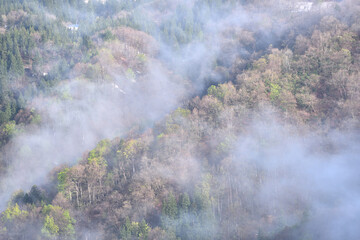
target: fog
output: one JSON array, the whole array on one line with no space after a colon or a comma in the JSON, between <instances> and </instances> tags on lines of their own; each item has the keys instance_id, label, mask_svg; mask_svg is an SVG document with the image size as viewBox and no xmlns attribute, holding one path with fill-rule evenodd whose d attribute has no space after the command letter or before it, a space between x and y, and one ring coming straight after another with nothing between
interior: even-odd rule
<instances>
[{"instance_id":1,"label":"fog","mask_svg":"<svg viewBox=\"0 0 360 240\"><path fill-rule=\"evenodd\" d=\"M274 117L268 116L266 121L255 122L246 136L240 136L234 151L234 160L238 167L239 175L244 173L240 170L244 166L253 166L254 171L260 172L260 188L256 190L254 200L259 216L273 216L274 223L290 227L299 224L304 232L317 239L357 239L360 233L356 227L360 220L359 214L360 210L358 202L360 186L358 173L360 166L358 159L359 153L359 133L348 133L332 132L327 136L308 133L302 134L292 126L281 125L278 120L268 120ZM256 189L259 183L249 182L248 178L240 176L240 186L249 185ZM301 236L287 236L287 239L297 239ZM301 209L306 210L306 217L303 212L298 212L294 209ZM305 221L304 227L300 224Z\"/></svg>"},{"instance_id":2,"label":"fog","mask_svg":"<svg viewBox=\"0 0 360 240\"><path fill-rule=\"evenodd\" d=\"M180 212L180 217L175 220L168 218L162 219L166 226L174 226L178 229L188 226L182 236L191 239L196 237L202 239L222 239L237 235L245 239L259 239L259 235L273 237L268 239L302 239L306 236L310 239L350 239L354 240L358 238L360 231L357 227L360 221L360 206L358 202L360 195L359 175L360 165L358 157L360 153L359 144L360 137L358 132L346 132L332 131L328 134L324 135L319 132L311 132L308 128L296 126L282 122L277 113L265 110L254 113L251 124L247 126L246 131L236 136L228 156L222 160L220 169L208 179L202 159L180 157L172 163L171 167L163 168L157 165L151 170L152 174L169 180L191 195L196 195L196 191L208 191L216 199L211 200L212 208L206 208L195 215L191 212ZM222 137L220 130L212 129L215 141ZM203 184L210 184L205 190L197 189Z\"/></svg>"},{"instance_id":3,"label":"fog","mask_svg":"<svg viewBox=\"0 0 360 240\"><path fill-rule=\"evenodd\" d=\"M8 202L14 192L20 189L27 191L35 184L41 185L47 182L50 171L62 164L73 165L88 151L95 147L100 140L126 136L131 130L143 131L152 126L191 97L204 92L210 83L225 82L224 77L214 69L218 58L226 58L228 67L240 57L247 61L257 57L254 51L265 52L269 44L278 44L283 36L287 36L289 29L295 27L300 31L318 21L319 17L311 14L307 21L278 24L276 14L283 11L275 7L260 9L245 8L237 5L230 13L218 11L209 14L206 9L200 9L200 18L204 26L202 39L195 39L175 50L166 43L158 39L159 51L158 56L150 56L143 75L138 74L133 81L116 69L105 66L112 81L88 81L80 77L69 79L56 86L51 94L38 95L31 99L31 105L41 117L41 125L27 127L10 142L5 156L11 164L6 175L1 177L0 200L0 209L5 209ZM251 227L251 234L258 234L254 229L261 229L273 233L278 229L299 224L302 229L317 239L356 239L360 234L360 230L356 227L360 224L359 181L360 183L358 157L360 153L358 133L331 132L327 137L311 133L298 127L280 123L274 114L263 114L263 120L254 120L247 132L238 136L230 155L233 168L231 172L236 189L244 189L244 197L249 198L242 203L253 215L258 225ZM227 43L224 39L224 31L232 28L249 29L256 33L253 49L241 43L234 44L237 48L224 54ZM188 164L193 167L193 172L181 174L177 180L181 186L188 184L188 179L200 174L201 170L197 159L190 159ZM206 224L195 229L196 234L213 234L215 230L210 219ZM173 177L172 173L160 168L155 173L167 178ZM185 221L193 216L184 214L179 221ZM305 209L310 220L303 224ZM264 224L264 218L271 218L271 224ZM146 5L143 10L149 11L152 6ZM228 181L219 175L217 181ZM192 6L194 1L186 1L187 6ZM294 211L294 205L304 211ZM167 4L175 6L177 1L172 1Z\"/></svg>"},{"instance_id":4,"label":"fog","mask_svg":"<svg viewBox=\"0 0 360 240\"><path fill-rule=\"evenodd\" d=\"M111 69L111 66L104 66L113 81L103 83L102 81L92 82L76 78L63 82L55 88L52 95L42 95L29 100L34 110L40 114L42 120L40 126L26 129L11 140L11 146L6 155L7 161L11 163L7 175L2 177L0 200L2 210L6 206L7 202L14 191L21 189L28 190L32 185L45 183L47 175L54 167L63 164L73 164L77 162L85 151L90 150L102 139L123 136L133 127L140 126L144 128L151 127L154 122L160 119L178 106L188 97L206 88L205 79L212 71L212 61L220 54L217 40L221 31L221 22L217 22L216 27L206 28L205 36L209 36L209 40L202 43L197 41L190 43L175 51L171 49L164 43L160 42L160 58L163 59L163 63L149 57L144 76L139 76L137 81L132 81L117 69ZM195 78L188 80L185 75L192 70L198 72ZM246 19L240 14L238 21L239 26ZM214 26L212 19L207 19L210 25ZM238 18L236 11L231 18ZM181 73L186 77L177 77ZM81 14L80 19L87 18ZM89 16L91 22L94 17ZM223 21L228 23L228 18Z\"/></svg>"}]
</instances>

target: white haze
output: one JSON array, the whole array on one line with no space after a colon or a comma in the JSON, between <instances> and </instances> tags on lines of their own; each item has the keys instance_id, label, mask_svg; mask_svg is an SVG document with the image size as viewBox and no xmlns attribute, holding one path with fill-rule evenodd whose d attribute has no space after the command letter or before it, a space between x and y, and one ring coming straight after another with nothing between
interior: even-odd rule
<instances>
[{"instance_id":1,"label":"white haze","mask_svg":"<svg viewBox=\"0 0 360 240\"><path fill-rule=\"evenodd\" d=\"M358 200L360 196L360 179L359 175L360 167L359 157L360 153L359 144L360 137L358 133L344 133L334 132L325 137L309 133L303 134L296 128L280 124L273 116L265 115L263 120L255 122L248 130L246 134L239 137L233 153L233 160L236 167L235 173L240 180L238 184L255 189L254 202L259 219L265 215L275 217L274 221L290 227L300 223L304 220L308 221L303 225L304 232L310 232L314 238L326 240L347 239L356 240L360 234L358 227L360 222L360 205ZM263 179L260 184L249 178L249 174L244 172L244 166L248 166L245 171L252 169L259 172ZM308 216L306 220L300 209L308 211ZM295 211L297 205L300 212ZM259 220L259 230L261 225Z\"/></svg>"},{"instance_id":2,"label":"white haze","mask_svg":"<svg viewBox=\"0 0 360 240\"><path fill-rule=\"evenodd\" d=\"M130 81L124 76L119 76L107 69L114 79L114 83L104 84L90 83L80 79L74 79L63 83L54 90L57 94L53 97L45 97L41 96L34 99L32 105L36 111L40 113L42 119L41 128L27 129L12 140L12 146L5 156L11 163L7 175L2 177L0 191L0 209L4 209L12 194L19 189L29 190L32 185L45 183L48 173L56 166L63 164L74 164L81 157L84 152L93 148L101 139L123 136L134 126L139 125L147 127L181 104L184 99L204 87L203 81L206 74L211 72L212 65L209 61L214 59L219 52L219 48L215 41L222 29L219 21L216 28L209 28L209 32L203 34L210 37L205 43L195 42L185 45L183 49L179 49L176 54L162 44L163 48L160 52L164 58L171 59L170 66L184 73L196 63L202 74L190 84L186 81L178 81L174 74L169 74L169 70L157 63L147 66L149 72L141 83ZM238 24L244 23L244 15L237 15L237 10L231 18L238 19ZM208 24L212 23L210 18Z\"/></svg>"},{"instance_id":3,"label":"white haze","mask_svg":"<svg viewBox=\"0 0 360 240\"><path fill-rule=\"evenodd\" d=\"M182 100L188 96L192 89L200 90L204 88L204 79L211 70L212 61L220 52L218 35L224 29L233 25L239 26L252 24L254 29L263 29L261 14L249 13L240 8L224 19L207 19L205 38L205 43L193 42L178 51L182 54L174 54L170 50L162 49L163 59L171 59L171 66L185 72L195 64L201 65L200 76L190 84L177 81L160 66L149 66L149 73L144 83L129 83L121 76L116 76L118 88L111 84L101 84L91 83L76 79L63 83L54 90L60 93L55 97L39 97L34 100L34 108L41 114L43 122L40 128L27 129L12 140L12 148L7 157L12 163L6 176L1 178L0 209L4 209L12 194L19 189L28 190L32 185L46 182L48 173L56 166L62 164L75 164L84 152L91 149L102 139L123 136L135 125L140 124L150 127L154 122L181 104ZM300 198L313 212L316 225L324 229L322 239L338 239L345 236L349 239L355 239L360 233L354 224L348 222L359 222L360 211L358 177L359 167L355 159L360 154L356 146L358 142L351 143L346 136L344 142L339 142L344 148L335 154L326 156L316 154L312 145L319 143L318 139L310 140L309 135L302 139L294 138L279 126L256 124L250 135L240 138L235 155L239 164L245 162L243 155L251 162L255 161L273 177L267 178L255 198L259 207L259 213L272 214L273 209L280 209L293 203L293 199ZM329 208L333 208L336 203L340 218L329 219ZM286 29L282 26L278 26L276 36ZM266 148L259 143L266 142ZM284 174L277 174L280 168ZM345 235L349 231L354 235ZM294 216L296 223L298 216ZM64 93L64 97L58 97Z\"/></svg>"},{"instance_id":4,"label":"white haze","mask_svg":"<svg viewBox=\"0 0 360 240\"><path fill-rule=\"evenodd\" d=\"M38 97L34 99L32 104L37 112L41 115L42 123L40 128L27 129L12 140L12 146L6 157L11 163L7 175L1 178L0 209L4 209L11 195L17 190L22 189L26 191L34 184L42 184L46 182L47 174L56 166L62 164L74 164L81 157L84 152L93 148L100 139L122 136L137 124L150 126L154 122L176 107L181 99L186 95L186 89L182 83L170 78L169 74L159 65L150 65L146 80L140 84L131 81L122 76L113 76L117 84L99 84L91 83L77 79L71 80L62 84L54 90L59 93L52 97Z\"/></svg>"},{"instance_id":5,"label":"white haze","mask_svg":"<svg viewBox=\"0 0 360 240\"><path fill-rule=\"evenodd\" d=\"M2 181L2 192L1 197L2 207L6 207L6 202L14 191L20 189L29 189L32 185L46 182L47 174L56 166L64 163L73 164L80 158L84 152L94 147L101 139L122 136L137 125L148 127L155 121L174 108L179 102L180 98L184 96L185 92L184 86L172 81L160 68L153 66L145 84L138 84L126 79L127 85L101 84L90 83L82 80L75 80L62 84L56 89L58 93L53 97L39 97L33 100L33 105L42 118L41 128L29 129L12 140L11 152L7 156L12 162L8 174Z\"/></svg>"},{"instance_id":6,"label":"white haze","mask_svg":"<svg viewBox=\"0 0 360 240\"><path fill-rule=\"evenodd\" d=\"M223 239L227 236L219 236L220 232L224 234L224 228L228 229L230 236L241 229L245 232L240 236L245 239L256 239L260 229L266 236L274 236L284 230L296 227L294 231L284 239L302 239L301 236L307 236L311 239L328 240L348 239L355 240L360 236L360 206L359 202L360 194L360 147L360 132L346 132L332 131L325 135L320 133L321 129L316 132L311 132L309 128L290 125L283 122L269 106L264 109L254 113L251 122L241 134L235 137L229 156L222 160L218 174L211 175L210 193L213 198L212 209L197 214L206 216L201 220L191 212L181 213L179 219L164 219L169 225L181 227L186 222L189 226L187 236L195 236L201 239ZM160 176L174 183L186 192L193 193L195 187L208 172L204 168L202 159L180 156L168 167L163 167L156 165L146 175ZM208 128L213 137L221 136L224 129L214 129ZM230 205L219 212L215 210L225 202ZM216 214L216 219L221 221L216 221L212 214ZM228 202L236 201L233 206Z\"/></svg>"}]
</instances>

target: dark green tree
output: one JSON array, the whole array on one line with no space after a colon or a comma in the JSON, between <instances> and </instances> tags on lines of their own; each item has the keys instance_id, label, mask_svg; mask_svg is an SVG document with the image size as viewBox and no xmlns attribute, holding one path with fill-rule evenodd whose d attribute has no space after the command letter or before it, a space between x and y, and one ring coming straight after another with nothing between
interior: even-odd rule
<instances>
[{"instance_id":1,"label":"dark green tree","mask_svg":"<svg viewBox=\"0 0 360 240\"><path fill-rule=\"evenodd\" d=\"M162 207L163 214L173 219L175 219L177 217L178 213L177 203L175 198L173 194L171 192L168 197L163 203L163 209Z\"/></svg>"}]
</instances>

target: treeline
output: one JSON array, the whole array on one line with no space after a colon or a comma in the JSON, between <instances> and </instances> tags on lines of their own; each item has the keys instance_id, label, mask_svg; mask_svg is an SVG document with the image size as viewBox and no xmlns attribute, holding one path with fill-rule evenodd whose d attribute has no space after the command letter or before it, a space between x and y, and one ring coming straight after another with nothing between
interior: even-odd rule
<instances>
[{"instance_id":1,"label":"treeline","mask_svg":"<svg viewBox=\"0 0 360 240\"><path fill-rule=\"evenodd\" d=\"M55 170L52 176L52 185L48 186L46 192L35 187L28 193L20 192L15 194L1 221L1 236L5 239L20 239L30 226L32 230L27 239L80 239L88 237L89 229L96 229L96 237L103 239L270 239L274 233L271 229L290 231L283 220L288 213L304 222L308 219L306 197L294 195L294 204L285 209L276 201L277 185L268 190L276 195L264 206L256 199L261 189L276 176L250 157L232 154L238 136L249 131L252 122L266 118L260 110L265 106L274 110L282 121L312 131L323 129L324 125L336 129L351 129L359 124L360 100L359 76L360 62L359 35L347 25L333 17L324 17L308 36L298 35L292 48L281 49L269 47L265 55L249 64L244 72L233 69L244 69L242 61L234 61L229 67L219 66L222 73L234 77L227 83L210 86L205 96L192 99L183 108L179 108L146 132L130 134L126 139L103 140L75 166L65 166ZM316 234L304 231L297 234L298 240L305 236L316 239ZM259 139L263 147L272 143Z\"/></svg>"},{"instance_id":2,"label":"treeline","mask_svg":"<svg viewBox=\"0 0 360 240\"><path fill-rule=\"evenodd\" d=\"M29 53L35 46L34 40L30 37L30 33L23 28L20 30L16 29L10 33L9 32L4 35L0 35L0 46L2 54L1 57L1 65L4 74L8 72L16 76L20 76L24 74L23 58L29 58L30 54Z\"/></svg>"},{"instance_id":3,"label":"treeline","mask_svg":"<svg viewBox=\"0 0 360 240\"><path fill-rule=\"evenodd\" d=\"M62 0L58 1L52 0L32 0L26 1L20 0L16 1L6 0L0 0L0 10L1 14L6 14L11 11L21 9L25 11L30 8L39 7L44 7L51 11L60 11L64 14L65 13L64 9L69 7L80 10L91 10L97 13L106 13L105 9L112 11L117 11L120 9L131 8L145 1L125 1L107 0L103 5L102 1L92 0L88 0L86 4L84 0Z\"/></svg>"},{"instance_id":4,"label":"treeline","mask_svg":"<svg viewBox=\"0 0 360 240\"><path fill-rule=\"evenodd\" d=\"M231 12L231 9L238 5L239 1L227 0L198 0L194 2L194 6L190 6L186 4L179 4L176 8L172 15L161 24L160 28L162 32L162 39L176 49L180 46L195 40L201 41L203 37L204 25L209 19L213 19L215 21L224 17Z\"/></svg>"},{"instance_id":5,"label":"treeline","mask_svg":"<svg viewBox=\"0 0 360 240\"><path fill-rule=\"evenodd\" d=\"M135 21L136 14L133 15L126 11L137 6L142 1L107 1L104 5L99 1L89 1L87 5L82 1L3 1L0 5L0 104L0 148L4 147L17 133L21 132L25 125L31 124L35 127L41 125L41 118L29 105L35 95L52 95L53 87L62 81L68 79L71 74L81 76L81 69L72 69L76 66L85 66L92 70L92 62L98 62L97 56L99 47L96 43L100 40L114 40L114 35L108 30L123 26L131 26L135 28L142 28ZM0 172L5 173L10 162L6 154L1 154L0 159ZM130 61L137 61L144 65L145 54L140 62L140 54L131 48L131 53L136 56ZM101 74L95 75L89 72L84 77L91 75L88 80L99 80ZM120 11L126 15L117 16ZM103 35L106 28L108 35ZM76 29L69 27L77 25ZM101 66L99 72L104 71Z\"/></svg>"},{"instance_id":6,"label":"treeline","mask_svg":"<svg viewBox=\"0 0 360 240\"><path fill-rule=\"evenodd\" d=\"M72 41L66 28L59 23L46 23L45 15L32 19L24 13L20 13L20 16L27 18L19 21L16 13L9 13L6 17L6 30L4 34L0 34L0 48L1 52L0 59L0 126L4 126L10 121L15 120L15 117L21 110L26 108L26 103L25 99L30 99L39 90L46 90L60 80L66 78L68 69L65 62L70 61L71 52L74 53L73 49L64 47L72 42ZM63 55L59 57L57 62L61 62L61 65L56 64L48 65L52 62L48 58L51 51L47 51L43 48L48 44L54 44L63 48ZM9 137L1 135L1 145L5 145ZM17 123L30 123L26 121L21 121L22 117L19 115ZM42 24L37 23L42 22Z\"/></svg>"},{"instance_id":7,"label":"treeline","mask_svg":"<svg viewBox=\"0 0 360 240\"><path fill-rule=\"evenodd\" d=\"M29 58L29 53L33 48L35 44L29 33L23 27L20 31L16 30L10 33L6 33L5 35L0 35L0 49L1 53L0 60L0 103L1 107L0 118L0 124L7 122L12 119L20 108L24 107L24 100L19 96L14 96L13 87L11 86L12 80L23 76L24 74L23 58Z\"/></svg>"}]
</instances>

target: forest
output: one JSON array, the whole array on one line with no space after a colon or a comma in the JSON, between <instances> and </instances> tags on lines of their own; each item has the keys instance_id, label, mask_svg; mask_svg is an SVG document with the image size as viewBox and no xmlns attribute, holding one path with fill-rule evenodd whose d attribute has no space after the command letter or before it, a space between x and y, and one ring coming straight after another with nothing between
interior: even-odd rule
<instances>
[{"instance_id":1,"label":"forest","mask_svg":"<svg viewBox=\"0 0 360 240\"><path fill-rule=\"evenodd\" d=\"M117 239L162 240L230 239L253 240L358 240L360 235L360 175L360 81L360 2L356 0L329 1L250 0L0 0L0 240L108 240Z\"/></svg>"}]
</instances>

